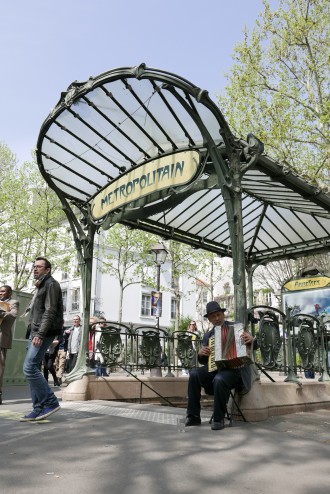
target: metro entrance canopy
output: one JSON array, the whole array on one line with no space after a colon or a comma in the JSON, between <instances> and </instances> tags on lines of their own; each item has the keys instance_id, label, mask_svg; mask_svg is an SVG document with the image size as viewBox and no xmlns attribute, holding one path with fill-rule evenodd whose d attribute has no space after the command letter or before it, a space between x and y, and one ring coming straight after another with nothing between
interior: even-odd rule
<instances>
[{"instance_id":1,"label":"metro entrance canopy","mask_svg":"<svg viewBox=\"0 0 330 494\"><path fill-rule=\"evenodd\" d=\"M330 243L330 197L263 153L263 144L250 133L245 141L233 135L218 106L209 98L208 94L178 75L141 65L137 67L114 69L82 83L73 82L42 125L37 145L37 159L40 170L45 179L58 195L70 222L85 271L84 280L86 298L89 290L94 232L101 227L107 229L117 222L154 233L165 239L171 239L233 258L236 320L244 320L246 312L245 270L256 264L328 251ZM73 211L77 206L83 215L80 224Z\"/></svg>"}]
</instances>

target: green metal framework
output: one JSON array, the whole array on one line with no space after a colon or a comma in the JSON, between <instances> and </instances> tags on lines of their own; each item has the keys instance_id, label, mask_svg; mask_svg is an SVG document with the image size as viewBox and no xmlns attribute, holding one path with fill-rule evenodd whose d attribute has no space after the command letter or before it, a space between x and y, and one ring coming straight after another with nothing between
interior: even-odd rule
<instances>
[{"instance_id":1,"label":"green metal framework","mask_svg":"<svg viewBox=\"0 0 330 494\"><path fill-rule=\"evenodd\" d=\"M107 229L117 222L154 233L165 239L171 239L214 252L221 256L232 257L236 320L246 321L246 293L245 276L247 268L252 279L253 266L271 261L326 251L329 247L330 213L330 197L263 153L263 144L251 134L244 140L233 135L219 108L209 97L207 93L180 76L141 65L136 67L115 69L81 83L75 82L70 85L41 127L36 150L39 168L45 179L59 196L73 232L80 261L83 286L85 328L83 344L87 349L87 341L94 235L99 228ZM198 174L186 185L160 190L139 198L95 220L91 213L91 201L105 188L130 171L160 157L188 150L197 150L201 158ZM86 365L86 358L82 353L78 360L79 376ZM81 222L76 219L75 208L81 211Z\"/></svg>"}]
</instances>

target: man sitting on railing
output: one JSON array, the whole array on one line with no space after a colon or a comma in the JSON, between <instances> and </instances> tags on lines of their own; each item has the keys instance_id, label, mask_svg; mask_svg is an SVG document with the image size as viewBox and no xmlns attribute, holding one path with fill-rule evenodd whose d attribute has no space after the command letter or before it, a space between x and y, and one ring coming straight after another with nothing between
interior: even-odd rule
<instances>
[{"instance_id":1,"label":"man sitting on railing","mask_svg":"<svg viewBox=\"0 0 330 494\"><path fill-rule=\"evenodd\" d=\"M188 389L188 401L186 426L196 426L201 424L200 412L201 388L204 388L205 392L210 395L214 395L214 420L211 427L214 430L220 430L224 428L224 419L226 415L226 408L231 389L241 387L248 391L252 386L252 375L250 365L244 365L238 368L223 368L209 372L207 363L211 350L208 344L210 337L214 335L214 327L219 325L223 329L227 329L229 321L225 321L224 315L225 309L221 308L217 302L213 301L207 303L205 316L213 324L213 328L204 335L201 349L198 353L198 361L204 366L191 369L189 378ZM251 345L254 341L254 348L258 347L256 341L248 332L244 331L242 337L245 345Z\"/></svg>"}]
</instances>

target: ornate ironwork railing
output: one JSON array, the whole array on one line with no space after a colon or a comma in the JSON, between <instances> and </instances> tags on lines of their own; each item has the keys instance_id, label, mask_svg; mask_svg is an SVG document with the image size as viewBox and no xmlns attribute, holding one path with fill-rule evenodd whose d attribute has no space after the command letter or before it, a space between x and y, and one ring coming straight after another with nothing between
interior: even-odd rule
<instances>
[{"instance_id":1,"label":"ornate ironwork railing","mask_svg":"<svg viewBox=\"0 0 330 494\"><path fill-rule=\"evenodd\" d=\"M177 332L170 334L153 326L143 326L135 327L108 321L101 327L92 328L95 342L93 352L89 352L87 356L89 367L100 366L106 367L110 371L119 367L123 367L131 371L138 370L143 371L157 367L167 369L168 375L172 375L172 370L188 369L198 365L197 354L202 340L193 333L187 332Z\"/></svg>"},{"instance_id":2,"label":"ornate ironwork railing","mask_svg":"<svg viewBox=\"0 0 330 494\"><path fill-rule=\"evenodd\" d=\"M248 310L252 314L258 313L258 318L249 318L258 323L256 328L252 325L252 332L256 334L259 345L259 351L256 358L261 367L267 370L281 370L286 376L285 381L298 381L297 372L304 372L306 377L315 377L315 373L319 375L319 381L329 381L330 351L330 316L315 317L311 315L303 314L291 315L290 308L285 315L281 310L266 306L255 306Z\"/></svg>"},{"instance_id":3,"label":"ornate ironwork railing","mask_svg":"<svg viewBox=\"0 0 330 494\"><path fill-rule=\"evenodd\" d=\"M268 306L254 306L248 311L259 316L250 318L251 332L256 335L259 346L255 356L256 362L260 369L264 371L279 371L283 373L285 381L298 381L297 372L305 372L306 377L319 373L319 381L329 381L330 332L327 328L330 321L330 317L326 316L316 317L304 314L290 315L290 311L286 314L279 310ZM143 373L147 369L160 368L167 372L167 376L174 376L173 372L185 370L199 365L197 355L201 345L201 338L190 332L179 332L170 333L152 326L143 326L135 327L108 321L100 329L99 325L94 331L96 335L93 356L89 361L89 366L104 367L110 371L119 368L124 368L132 372L139 370Z\"/></svg>"}]
</instances>

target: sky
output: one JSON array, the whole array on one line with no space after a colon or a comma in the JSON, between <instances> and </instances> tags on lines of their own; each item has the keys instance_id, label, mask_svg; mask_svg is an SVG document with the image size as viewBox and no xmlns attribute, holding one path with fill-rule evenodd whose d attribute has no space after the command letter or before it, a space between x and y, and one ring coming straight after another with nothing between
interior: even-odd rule
<instances>
[{"instance_id":1,"label":"sky","mask_svg":"<svg viewBox=\"0 0 330 494\"><path fill-rule=\"evenodd\" d=\"M243 39L244 28L252 29L259 14L263 9L262 0L95 0L0 0L1 27L0 34L1 57L0 98L0 142L7 144L19 162L32 159L32 152L35 148L42 123L59 100L61 93L74 81L83 81L114 68L135 66L144 63L150 67L162 69L180 75L201 88L208 90L213 101L226 87L225 74L230 71L234 46ZM276 5L278 1L272 0L270 5Z\"/></svg>"}]
</instances>

